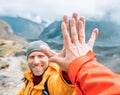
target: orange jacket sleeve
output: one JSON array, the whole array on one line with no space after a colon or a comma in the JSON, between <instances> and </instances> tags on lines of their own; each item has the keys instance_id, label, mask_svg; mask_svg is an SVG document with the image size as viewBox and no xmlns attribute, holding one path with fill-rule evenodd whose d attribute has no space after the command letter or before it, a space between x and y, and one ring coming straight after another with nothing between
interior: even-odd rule
<instances>
[{"instance_id":1,"label":"orange jacket sleeve","mask_svg":"<svg viewBox=\"0 0 120 95\"><path fill-rule=\"evenodd\" d=\"M120 75L117 74L112 72L111 70L99 63L95 60L94 59L95 54L93 52L89 51L87 54L87 55L77 58L71 62L68 68L68 74L71 81L75 86L76 87L76 91L77 95L120 95Z\"/></svg>"}]
</instances>

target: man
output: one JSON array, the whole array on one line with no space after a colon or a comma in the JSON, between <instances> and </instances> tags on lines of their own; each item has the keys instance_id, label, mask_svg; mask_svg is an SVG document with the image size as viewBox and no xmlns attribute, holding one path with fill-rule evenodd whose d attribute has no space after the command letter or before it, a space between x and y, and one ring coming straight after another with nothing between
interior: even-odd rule
<instances>
[{"instance_id":1,"label":"man","mask_svg":"<svg viewBox=\"0 0 120 95\"><path fill-rule=\"evenodd\" d=\"M54 63L49 63L48 58L44 53L40 51L40 47L44 47L49 48L48 44L40 40L38 41L31 42L27 50L26 56L27 56L28 65L30 69L30 71L28 71L24 74L25 78L25 83L22 88L20 92L16 95L73 95L74 91L74 87L71 83L70 84L68 80L67 82L67 78L65 79L63 78L68 76L66 75L68 74L62 71L61 71L58 65Z\"/></svg>"},{"instance_id":2,"label":"man","mask_svg":"<svg viewBox=\"0 0 120 95\"><path fill-rule=\"evenodd\" d=\"M74 85L76 89L76 94L79 95L120 95L120 89L119 91L120 85L120 75L117 74L112 72L112 71L98 62L94 59L95 55L92 51L92 49L88 46L94 46L90 44L86 44L85 39L85 21L83 17L80 18L79 22L77 22L77 16L76 19L74 18L71 19L70 23L70 28L68 28L68 23L66 23L63 19L62 26L62 32L64 40L64 51L62 55L63 56L56 55L52 53L52 50L43 48L40 49L50 58L48 59L52 62L55 62L61 66L64 71L68 72L69 77L71 81ZM92 42L92 43L94 42L94 35L92 35L92 39L88 41ZM97 33L99 29L95 29L93 33ZM71 38L70 35L70 29L71 31Z\"/></svg>"}]
</instances>

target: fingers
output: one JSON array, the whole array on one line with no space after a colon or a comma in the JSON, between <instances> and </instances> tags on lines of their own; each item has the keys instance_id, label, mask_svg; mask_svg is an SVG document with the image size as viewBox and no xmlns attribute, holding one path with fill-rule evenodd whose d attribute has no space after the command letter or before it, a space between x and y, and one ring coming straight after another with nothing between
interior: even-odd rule
<instances>
[{"instance_id":1,"label":"fingers","mask_svg":"<svg viewBox=\"0 0 120 95\"><path fill-rule=\"evenodd\" d=\"M76 26L75 19L73 17L70 22L71 30L72 42L76 44L76 43L78 40L78 36Z\"/></svg>"},{"instance_id":2,"label":"fingers","mask_svg":"<svg viewBox=\"0 0 120 95\"><path fill-rule=\"evenodd\" d=\"M61 61L60 58L62 57L54 56L52 57L50 57L49 60L50 62L54 62L58 64L62 62Z\"/></svg>"},{"instance_id":3,"label":"fingers","mask_svg":"<svg viewBox=\"0 0 120 95\"><path fill-rule=\"evenodd\" d=\"M72 18L74 18L76 23L76 28L78 31L78 14L77 13L73 13Z\"/></svg>"},{"instance_id":4,"label":"fingers","mask_svg":"<svg viewBox=\"0 0 120 95\"><path fill-rule=\"evenodd\" d=\"M76 19L74 20L77 21L78 19L78 14L77 13L73 13L72 18Z\"/></svg>"},{"instance_id":5,"label":"fingers","mask_svg":"<svg viewBox=\"0 0 120 95\"><path fill-rule=\"evenodd\" d=\"M59 56L61 57L65 57L65 48L64 48L60 51Z\"/></svg>"},{"instance_id":6,"label":"fingers","mask_svg":"<svg viewBox=\"0 0 120 95\"><path fill-rule=\"evenodd\" d=\"M55 56L50 58L49 57L49 62L53 62L58 64L62 70L66 71L67 73L68 69L68 64L65 64L64 60L65 59L57 56Z\"/></svg>"},{"instance_id":7,"label":"fingers","mask_svg":"<svg viewBox=\"0 0 120 95\"><path fill-rule=\"evenodd\" d=\"M67 29L65 22L62 22L61 26L63 38L64 39L64 43L62 44L64 44L64 48L66 48L70 46L71 42L70 36Z\"/></svg>"},{"instance_id":8,"label":"fingers","mask_svg":"<svg viewBox=\"0 0 120 95\"><path fill-rule=\"evenodd\" d=\"M80 42L81 43L85 43L85 20L82 16L79 21L79 25L78 38Z\"/></svg>"},{"instance_id":9,"label":"fingers","mask_svg":"<svg viewBox=\"0 0 120 95\"><path fill-rule=\"evenodd\" d=\"M63 22L65 22L67 30L69 31L69 23L68 18L65 14L65 16L63 16Z\"/></svg>"},{"instance_id":10,"label":"fingers","mask_svg":"<svg viewBox=\"0 0 120 95\"><path fill-rule=\"evenodd\" d=\"M44 47L40 47L40 49L46 56L50 57L58 55L55 51L49 49L49 48L42 46Z\"/></svg>"},{"instance_id":11,"label":"fingers","mask_svg":"<svg viewBox=\"0 0 120 95\"><path fill-rule=\"evenodd\" d=\"M88 42L88 44L91 50L93 50L93 47L96 39L98 35L99 31L97 28L95 28L92 33L90 38Z\"/></svg>"},{"instance_id":12,"label":"fingers","mask_svg":"<svg viewBox=\"0 0 120 95\"><path fill-rule=\"evenodd\" d=\"M65 28L63 24L63 29L65 29L61 31L67 31L65 30L66 28L70 36L69 24L68 18L65 14L65 16L63 16L63 21L65 24ZM66 44L65 43L64 41L63 49L64 49ZM60 55L63 55L63 53L60 53Z\"/></svg>"},{"instance_id":13,"label":"fingers","mask_svg":"<svg viewBox=\"0 0 120 95\"><path fill-rule=\"evenodd\" d=\"M84 32L85 30L85 18L84 17L80 17L80 20L83 24Z\"/></svg>"}]
</instances>

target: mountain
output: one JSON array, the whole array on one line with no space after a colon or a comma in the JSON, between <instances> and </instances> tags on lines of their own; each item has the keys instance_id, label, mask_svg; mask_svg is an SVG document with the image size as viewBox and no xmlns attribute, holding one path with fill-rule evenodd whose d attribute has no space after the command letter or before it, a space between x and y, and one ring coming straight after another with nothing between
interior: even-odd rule
<instances>
[{"instance_id":1,"label":"mountain","mask_svg":"<svg viewBox=\"0 0 120 95\"><path fill-rule=\"evenodd\" d=\"M13 33L14 34L22 37L29 41L37 40L40 39L46 41L44 42L48 42L51 47L57 49L61 49L63 41L61 31L61 20L57 20L53 22L46 27L47 23L48 22L43 21L39 24L31 21L30 20L19 17L0 16L0 20L1 19L7 22L11 27L11 29ZM119 36L120 38L120 31L119 33L120 27L120 26L107 19L103 19L105 20L95 21L91 21L87 20L86 23L86 30L87 40L88 40L90 35L91 35L92 30L97 27L99 30L99 35L96 41L95 46L104 46L109 47L116 46L120 46L120 41Z\"/></svg>"},{"instance_id":2,"label":"mountain","mask_svg":"<svg viewBox=\"0 0 120 95\"><path fill-rule=\"evenodd\" d=\"M49 26L45 28L39 36L39 40L40 39L46 42L50 45L51 48L58 49L62 49L60 48L61 46L63 41L61 31L61 21L54 21L54 22L49 25Z\"/></svg>"},{"instance_id":3,"label":"mountain","mask_svg":"<svg viewBox=\"0 0 120 95\"><path fill-rule=\"evenodd\" d=\"M13 31L10 25L6 22L2 20L0 20L0 39L9 40L15 41L17 43L23 44L25 41L25 39L21 37L14 34L13 35Z\"/></svg>"},{"instance_id":4,"label":"mountain","mask_svg":"<svg viewBox=\"0 0 120 95\"><path fill-rule=\"evenodd\" d=\"M87 39L85 40L88 40L90 36L92 31L94 28L98 28L99 30L99 35L96 41L95 46L105 47L120 46L120 41L119 36L120 38L120 31L119 33L120 27L120 26L119 26L116 24L112 22L108 21L103 21L104 20L100 21L86 21L86 35ZM62 41L61 26L61 21L54 21L54 22L49 25L49 26L45 28L39 36L39 39L41 39L47 42L52 46L50 47L57 49L61 49L63 40Z\"/></svg>"},{"instance_id":5,"label":"mountain","mask_svg":"<svg viewBox=\"0 0 120 95\"><path fill-rule=\"evenodd\" d=\"M28 69L27 67L29 66L27 66L26 57L24 56L25 54L25 50L27 42L26 43L25 39L14 34L13 35L13 31L10 25L6 22L2 20L0 20L0 95L7 95L9 92L9 95L13 95L18 92L21 86L17 86L20 85L22 85L22 81L20 84L20 82L23 77L23 69L24 71Z\"/></svg>"},{"instance_id":6,"label":"mountain","mask_svg":"<svg viewBox=\"0 0 120 95\"><path fill-rule=\"evenodd\" d=\"M86 24L86 28L87 40L88 38L88 37L93 29L97 27L99 30L99 36L98 37L95 45L98 46L109 47L120 46L120 41L119 36L120 38L120 31L119 33L120 27L120 25L118 25L115 23L114 22L101 20L102 21L95 21L97 22L93 21L95 22L91 21L87 21Z\"/></svg>"},{"instance_id":7,"label":"mountain","mask_svg":"<svg viewBox=\"0 0 120 95\"><path fill-rule=\"evenodd\" d=\"M5 21L10 25L13 30L14 34L22 37L26 39L26 40L30 40L35 39L39 36L37 35L40 35L41 31L44 29L46 22L44 21L43 20L40 24L36 23L24 18L18 17L3 16L0 16L0 20L1 19Z\"/></svg>"},{"instance_id":8,"label":"mountain","mask_svg":"<svg viewBox=\"0 0 120 95\"><path fill-rule=\"evenodd\" d=\"M9 24L6 22L2 20L0 20L0 56L11 56L11 55L16 53L20 51L22 51L23 47L24 48L26 47L23 45L27 45L27 41L23 38L14 34L13 34L12 30L13 31Z\"/></svg>"}]
</instances>

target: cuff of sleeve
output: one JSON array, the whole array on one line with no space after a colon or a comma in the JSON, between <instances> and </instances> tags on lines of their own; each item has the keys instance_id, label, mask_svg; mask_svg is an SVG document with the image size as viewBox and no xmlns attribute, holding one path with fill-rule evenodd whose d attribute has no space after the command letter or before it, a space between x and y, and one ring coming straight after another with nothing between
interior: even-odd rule
<instances>
[{"instance_id":1,"label":"cuff of sleeve","mask_svg":"<svg viewBox=\"0 0 120 95\"><path fill-rule=\"evenodd\" d=\"M68 67L68 75L70 79L73 84L75 83L76 76L82 65L89 61L90 60L94 58L95 55L96 54L91 51L90 51L84 56L82 56L77 58L70 63Z\"/></svg>"},{"instance_id":2,"label":"cuff of sleeve","mask_svg":"<svg viewBox=\"0 0 120 95\"><path fill-rule=\"evenodd\" d=\"M64 77L61 69L60 69L59 75L60 74L60 76L65 85L66 84L67 86L75 87L73 86L73 84L70 82L70 79L69 82ZM69 83L70 82L70 83Z\"/></svg>"}]
</instances>

